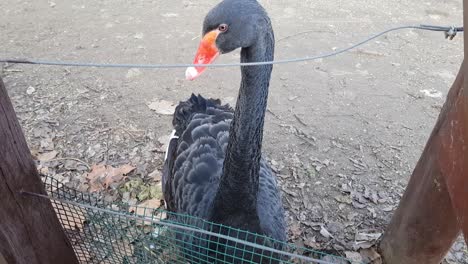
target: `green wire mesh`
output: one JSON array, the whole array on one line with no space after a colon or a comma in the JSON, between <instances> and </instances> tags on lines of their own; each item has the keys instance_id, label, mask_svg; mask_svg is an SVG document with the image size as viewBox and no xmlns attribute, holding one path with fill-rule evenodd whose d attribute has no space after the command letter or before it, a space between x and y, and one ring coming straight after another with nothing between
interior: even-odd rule
<instances>
[{"instance_id":1,"label":"green wire mesh","mask_svg":"<svg viewBox=\"0 0 468 264\"><path fill-rule=\"evenodd\" d=\"M44 177L43 181L47 192L58 217L72 245L80 263L179 263L183 264L196 263L331 263L321 260L327 254L271 239L267 237L217 224L193 217L171 213L160 209L133 207L123 203L107 203L102 201L99 196L80 192L71 188L67 187L51 177ZM357 263L334 256L339 263Z\"/></svg>"}]
</instances>

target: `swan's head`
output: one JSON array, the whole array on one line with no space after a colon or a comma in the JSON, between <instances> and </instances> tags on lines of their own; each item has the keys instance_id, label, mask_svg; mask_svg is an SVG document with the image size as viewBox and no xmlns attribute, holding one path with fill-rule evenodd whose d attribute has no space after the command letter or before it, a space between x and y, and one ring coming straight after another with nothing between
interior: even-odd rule
<instances>
[{"instance_id":1,"label":"swan's head","mask_svg":"<svg viewBox=\"0 0 468 264\"><path fill-rule=\"evenodd\" d=\"M255 0L224 0L212 9L206 16L203 24L202 37L200 44L193 63L196 64L211 64L221 54L227 53L239 48L247 48L254 44L261 32L270 29L270 24L269 19L265 11L259 3ZM206 68L204 65L197 67L189 67L186 71L186 79L193 80L202 74Z\"/></svg>"}]
</instances>

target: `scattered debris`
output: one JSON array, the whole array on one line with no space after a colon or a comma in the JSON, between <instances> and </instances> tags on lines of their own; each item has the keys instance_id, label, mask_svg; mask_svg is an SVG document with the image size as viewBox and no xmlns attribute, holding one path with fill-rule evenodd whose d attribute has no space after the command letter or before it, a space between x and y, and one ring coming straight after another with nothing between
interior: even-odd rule
<instances>
[{"instance_id":1,"label":"scattered debris","mask_svg":"<svg viewBox=\"0 0 468 264\"><path fill-rule=\"evenodd\" d=\"M292 224L289 229L291 235L291 239L294 240L298 238L302 235L302 229L299 223L294 223L296 224Z\"/></svg>"},{"instance_id":2,"label":"scattered debris","mask_svg":"<svg viewBox=\"0 0 468 264\"><path fill-rule=\"evenodd\" d=\"M311 162L311 163L314 167L317 172L319 172L323 169L322 168L328 167L331 163L330 160L326 159L322 161L316 158L310 158Z\"/></svg>"},{"instance_id":3,"label":"scattered debris","mask_svg":"<svg viewBox=\"0 0 468 264\"><path fill-rule=\"evenodd\" d=\"M133 36L135 39L143 39L144 35L145 34L141 32L139 32L137 33Z\"/></svg>"},{"instance_id":4,"label":"scattered debris","mask_svg":"<svg viewBox=\"0 0 468 264\"><path fill-rule=\"evenodd\" d=\"M382 233L357 233L355 236L355 241L353 246L354 250L365 249L371 248L371 247L375 245L378 240L382 235Z\"/></svg>"},{"instance_id":5,"label":"scattered debris","mask_svg":"<svg viewBox=\"0 0 468 264\"><path fill-rule=\"evenodd\" d=\"M331 233L326 229L325 230L324 226L321 226L320 233L323 237L328 238L329 238L333 237Z\"/></svg>"},{"instance_id":6,"label":"scattered debris","mask_svg":"<svg viewBox=\"0 0 468 264\"><path fill-rule=\"evenodd\" d=\"M363 259L360 253L351 251L345 251L345 257L352 262L350 263L353 264L359 264L364 263Z\"/></svg>"},{"instance_id":7,"label":"scattered debris","mask_svg":"<svg viewBox=\"0 0 468 264\"><path fill-rule=\"evenodd\" d=\"M175 110L176 105L174 103L164 100L155 99L147 105L152 110L156 111L156 113L163 115L173 115Z\"/></svg>"},{"instance_id":8,"label":"scattered debris","mask_svg":"<svg viewBox=\"0 0 468 264\"><path fill-rule=\"evenodd\" d=\"M303 120L296 115L298 114L293 114L293 115L300 124L307 127L308 125L303 121L301 121Z\"/></svg>"},{"instance_id":9,"label":"scattered debris","mask_svg":"<svg viewBox=\"0 0 468 264\"><path fill-rule=\"evenodd\" d=\"M180 15L176 13L165 13L160 15L166 18L178 17Z\"/></svg>"},{"instance_id":10,"label":"scattered debris","mask_svg":"<svg viewBox=\"0 0 468 264\"><path fill-rule=\"evenodd\" d=\"M339 264L348 264L349 262L345 259L344 258L330 255L326 255L320 260L326 261L330 263Z\"/></svg>"},{"instance_id":11,"label":"scattered debris","mask_svg":"<svg viewBox=\"0 0 468 264\"><path fill-rule=\"evenodd\" d=\"M58 152L54 150L55 151L52 151L40 154L37 156L37 160L41 161L42 162L50 161L51 160L55 158L58 154Z\"/></svg>"},{"instance_id":12,"label":"scattered debris","mask_svg":"<svg viewBox=\"0 0 468 264\"><path fill-rule=\"evenodd\" d=\"M442 92L432 89L424 89L420 90L421 94L422 92L424 96L434 98L442 98Z\"/></svg>"},{"instance_id":13,"label":"scattered debris","mask_svg":"<svg viewBox=\"0 0 468 264\"><path fill-rule=\"evenodd\" d=\"M140 69L134 68L130 68L132 69L129 69L126 75L127 80L128 79L131 79L139 76L143 74L142 73Z\"/></svg>"},{"instance_id":14,"label":"scattered debris","mask_svg":"<svg viewBox=\"0 0 468 264\"><path fill-rule=\"evenodd\" d=\"M34 87L30 86L29 86L26 91L26 92L28 95L32 95L36 90Z\"/></svg>"}]
</instances>

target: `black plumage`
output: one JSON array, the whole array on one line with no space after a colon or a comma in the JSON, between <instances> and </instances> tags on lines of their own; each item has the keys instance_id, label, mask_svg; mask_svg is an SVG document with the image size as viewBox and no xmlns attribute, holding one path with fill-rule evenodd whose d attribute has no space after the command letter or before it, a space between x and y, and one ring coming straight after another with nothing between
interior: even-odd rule
<instances>
[{"instance_id":1,"label":"black plumage","mask_svg":"<svg viewBox=\"0 0 468 264\"><path fill-rule=\"evenodd\" d=\"M168 211L180 214L186 214L217 223L259 234L281 241L286 241L286 227L280 193L275 176L261 155L264 122L272 65L241 67L242 77L241 85L235 111L227 105L222 105L220 101L193 95L186 101L180 103L176 108L173 120L176 138L170 142L163 173L163 191ZM229 31L219 35L215 43L221 53L229 52L237 48L241 48L241 62L266 61L273 60L274 46L274 37L269 18L263 8L255 0L225 0L216 6L206 17L203 28L203 35L224 23L229 24ZM202 240L207 238L194 239L190 240L191 245L185 244L185 249L191 248L189 255L193 257L194 252L201 252L200 245L211 247ZM179 234L183 241L188 241L184 234Z\"/></svg>"}]
</instances>

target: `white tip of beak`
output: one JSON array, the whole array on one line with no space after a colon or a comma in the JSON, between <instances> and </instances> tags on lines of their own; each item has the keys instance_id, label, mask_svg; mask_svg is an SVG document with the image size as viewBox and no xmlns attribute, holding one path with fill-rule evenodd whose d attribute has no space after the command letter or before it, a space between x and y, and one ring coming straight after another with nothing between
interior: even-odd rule
<instances>
[{"instance_id":1,"label":"white tip of beak","mask_svg":"<svg viewBox=\"0 0 468 264\"><path fill-rule=\"evenodd\" d=\"M196 71L195 67L189 67L186 69L185 76L187 80L194 80L199 74L197 70Z\"/></svg>"}]
</instances>

